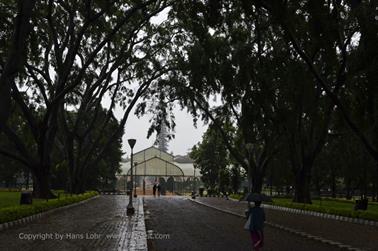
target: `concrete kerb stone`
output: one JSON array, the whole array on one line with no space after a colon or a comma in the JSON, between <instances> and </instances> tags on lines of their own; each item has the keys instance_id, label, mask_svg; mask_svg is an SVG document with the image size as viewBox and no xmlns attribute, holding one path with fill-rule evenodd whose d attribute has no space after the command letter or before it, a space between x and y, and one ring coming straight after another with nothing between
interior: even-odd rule
<instances>
[{"instance_id":1,"label":"concrete kerb stone","mask_svg":"<svg viewBox=\"0 0 378 251\"><path fill-rule=\"evenodd\" d=\"M37 219L39 219L52 213L68 209L82 204L99 197L99 195L95 196L79 202L56 208L40 213L39 213L9 222L4 223L0 224L0 232L11 228L16 226L20 226L26 224L27 224Z\"/></svg>"},{"instance_id":2,"label":"concrete kerb stone","mask_svg":"<svg viewBox=\"0 0 378 251\"><path fill-rule=\"evenodd\" d=\"M287 232L301 236L305 238L317 241L319 241L326 244L337 247L341 249L359 251L363 251L362 249L350 246L339 242L326 239L322 237L309 234L305 232L300 231L290 228L277 224L266 221L266 225L283 230ZM200 205L207 207L232 215L245 219L244 215L240 214L216 207L191 199L188 199L191 201Z\"/></svg>"},{"instance_id":3,"label":"concrete kerb stone","mask_svg":"<svg viewBox=\"0 0 378 251\"><path fill-rule=\"evenodd\" d=\"M138 200L139 200L136 217L135 216L135 221L133 224L132 236L132 240L135 241L135 242L130 250L135 250L146 251L148 250L147 243L147 233L145 223L144 202L144 198L139 197Z\"/></svg>"},{"instance_id":4,"label":"concrete kerb stone","mask_svg":"<svg viewBox=\"0 0 378 251\"><path fill-rule=\"evenodd\" d=\"M100 195L125 195L125 193L123 192L100 192Z\"/></svg>"}]
</instances>

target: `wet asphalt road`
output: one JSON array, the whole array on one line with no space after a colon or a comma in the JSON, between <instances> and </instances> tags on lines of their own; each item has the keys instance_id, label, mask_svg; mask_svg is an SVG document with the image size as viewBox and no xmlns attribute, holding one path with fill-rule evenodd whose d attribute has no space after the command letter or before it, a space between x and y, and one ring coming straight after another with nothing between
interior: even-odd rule
<instances>
[{"instance_id":1,"label":"wet asphalt road","mask_svg":"<svg viewBox=\"0 0 378 251\"><path fill-rule=\"evenodd\" d=\"M251 250L251 244L248 232L243 229L245 220L238 217L223 213L194 203L182 197L162 197L158 198L144 197L145 205L145 214L147 210L146 226L147 230L153 230L153 233L149 232L149 237L150 251L215 250L219 251L244 250ZM271 227L266 226L265 231L265 244L264 251L318 251L341 250L316 241L309 240Z\"/></svg>"}]
</instances>

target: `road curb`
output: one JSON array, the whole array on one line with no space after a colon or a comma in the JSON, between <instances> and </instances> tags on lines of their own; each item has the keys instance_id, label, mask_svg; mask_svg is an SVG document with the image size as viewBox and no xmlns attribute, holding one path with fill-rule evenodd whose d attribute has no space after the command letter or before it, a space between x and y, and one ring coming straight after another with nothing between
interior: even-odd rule
<instances>
[{"instance_id":1,"label":"road curb","mask_svg":"<svg viewBox=\"0 0 378 251\"><path fill-rule=\"evenodd\" d=\"M342 250L359 251L363 251L363 249L358 248L335 241L329 240L319 236L313 235L300 231L290 228L277 224L276 224L266 221L265 224L272 227L297 235L312 240L321 242L341 249ZM228 210L223 209L201 202L197 201L193 199L189 198L189 200L200 205L217 210L221 212L225 213L245 219L245 216Z\"/></svg>"},{"instance_id":2,"label":"road curb","mask_svg":"<svg viewBox=\"0 0 378 251\"><path fill-rule=\"evenodd\" d=\"M126 250L134 251L138 250L139 251L146 251L148 250L147 241L147 233L145 223L144 202L144 198L140 197L137 198L138 202L135 209L136 211L133 217L131 217L131 221L132 226L131 233L130 243Z\"/></svg>"},{"instance_id":3,"label":"road curb","mask_svg":"<svg viewBox=\"0 0 378 251\"><path fill-rule=\"evenodd\" d=\"M25 225L32 222L33 221L39 219L48 215L56 212L61 211L80 205L88 202L99 197L99 194L95 196L75 203L60 207L52 209L47 211L32 215L22 218L9 222L1 223L0 226L0 232L18 226Z\"/></svg>"},{"instance_id":4,"label":"road curb","mask_svg":"<svg viewBox=\"0 0 378 251\"><path fill-rule=\"evenodd\" d=\"M126 193L122 192L101 192L98 194L103 195L126 195Z\"/></svg>"}]
</instances>

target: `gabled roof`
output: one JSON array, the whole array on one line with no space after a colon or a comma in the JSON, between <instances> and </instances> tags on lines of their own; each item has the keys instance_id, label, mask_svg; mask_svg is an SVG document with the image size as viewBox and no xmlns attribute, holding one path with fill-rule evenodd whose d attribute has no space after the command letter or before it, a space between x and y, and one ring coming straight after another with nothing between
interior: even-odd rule
<instances>
[{"instance_id":1,"label":"gabled roof","mask_svg":"<svg viewBox=\"0 0 378 251\"><path fill-rule=\"evenodd\" d=\"M159 157L168 161L173 161L174 156L161 150L153 146L150 147L145 149L138 152L133 155L136 162L142 162L149 159L153 157Z\"/></svg>"},{"instance_id":2,"label":"gabled roof","mask_svg":"<svg viewBox=\"0 0 378 251\"><path fill-rule=\"evenodd\" d=\"M177 165L171 162L156 156L142 162L138 163L136 167L136 171L135 171L137 175L156 176L160 175L163 176L180 176L180 177L185 175L183 170ZM124 166L122 171L125 174L129 174L130 170L130 162L126 162Z\"/></svg>"},{"instance_id":3,"label":"gabled roof","mask_svg":"<svg viewBox=\"0 0 378 251\"><path fill-rule=\"evenodd\" d=\"M154 146L150 146L150 147L144 149L137 152L133 154L134 156L138 154L148 150L151 149L155 149L163 153L170 155L170 156L174 157L173 155L167 152L161 150Z\"/></svg>"},{"instance_id":4,"label":"gabled roof","mask_svg":"<svg viewBox=\"0 0 378 251\"><path fill-rule=\"evenodd\" d=\"M173 155L166 152L159 150L156 146L152 146L137 152L133 154L134 158L134 163L137 163L137 171L141 172L137 175L145 175L147 176L162 175L157 173L166 172L165 167L169 172L178 174L180 174L176 176L186 176L191 177L195 175L197 177L201 176L199 169L194 170L194 163L187 161L179 161L182 159L176 159ZM121 168L123 174L128 174L130 167L130 158L126 161L121 162ZM143 173L138 167L143 166ZM178 156L182 158L186 156L184 156Z\"/></svg>"}]
</instances>

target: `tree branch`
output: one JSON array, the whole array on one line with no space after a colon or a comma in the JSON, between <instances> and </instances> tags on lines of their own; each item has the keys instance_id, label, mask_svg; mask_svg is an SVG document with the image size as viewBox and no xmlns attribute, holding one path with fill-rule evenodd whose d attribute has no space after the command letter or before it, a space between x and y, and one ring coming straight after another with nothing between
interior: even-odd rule
<instances>
[{"instance_id":1,"label":"tree branch","mask_svg":"<svg viewBox=\"0 0 378 251\"><path fill-rule=\"evenodd\" d=\"M18 13L15 19L15 29L12 40L10 44L9 53L2 73L0 79L0 124L5 124L10 114L11 98L11 87L17 73L21 71L24 62L26 61L27 55L25 43L29 34L31 28L29 22L32 15L33 9L35 5L35 0L30 0L26 1L22 0L18 0Z\"/></svg>"}]
</instances>

